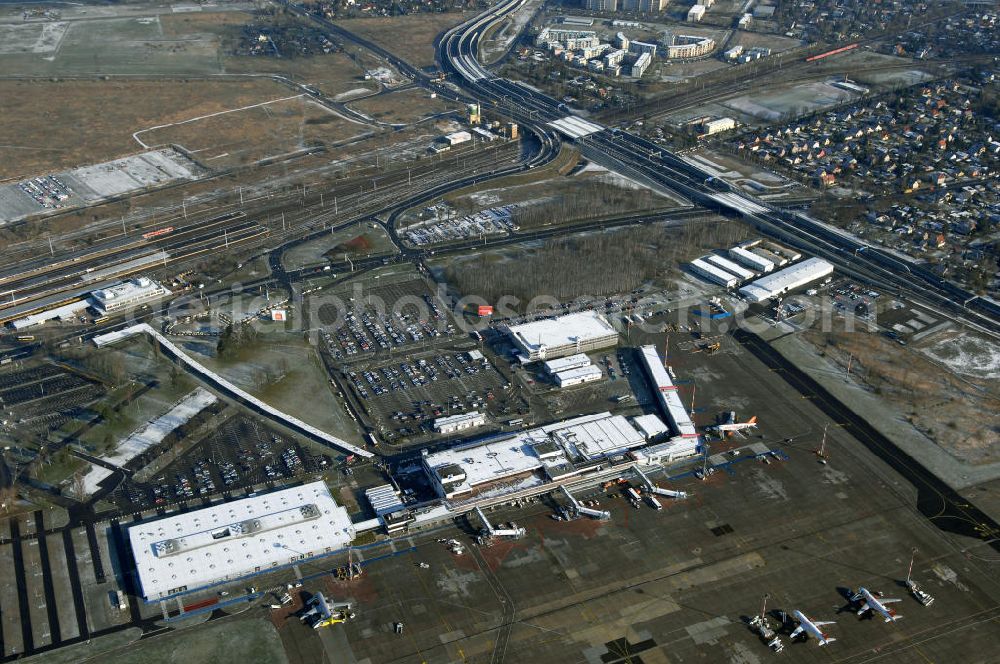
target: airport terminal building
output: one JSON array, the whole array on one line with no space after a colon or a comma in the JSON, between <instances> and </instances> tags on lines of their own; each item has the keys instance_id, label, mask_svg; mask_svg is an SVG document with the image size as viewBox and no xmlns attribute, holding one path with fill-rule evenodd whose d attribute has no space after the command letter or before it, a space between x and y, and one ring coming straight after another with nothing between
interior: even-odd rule
<instances>
[{"instance_id":1,"label":"airport terminal building","mask_svg":"<svg viewBox=\"0 0 1000 664\"><path fill-rule=\"evenodd\" d=\"M335 502L324 482L319 481L224 503L185 513L172 515L131 526L128 534L141 593L148 603L281 568L342 550L356 537L356 530L345 508Z\"/></svg>"},{"instance_id":2,"label":"airport terminal building","mask_svg":"<svg viewBox=\"0 0 1000 664\"><path fill-rule=\"evenodd\" d=\"M604 412L579 417L516 433L424 455L422 461L426 474L440 496L446 499L461 500L519 487L526 488L578 475L609 457L623 454L646 444L646 436L623 416Z\"/></svg>"}]
</instances>

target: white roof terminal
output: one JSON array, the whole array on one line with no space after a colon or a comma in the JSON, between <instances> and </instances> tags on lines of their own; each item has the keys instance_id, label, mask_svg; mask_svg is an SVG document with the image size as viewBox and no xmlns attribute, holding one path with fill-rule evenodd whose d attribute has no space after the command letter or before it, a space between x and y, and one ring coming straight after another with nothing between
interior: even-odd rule
<instances>
[{"instance_id":1,"label":"white roof terminal","mask_svg":"<svg viewBox=\"0 0 1000 664\"><path fill-rule=\"evenodd\" d=\"M676 387L668 374L654 345L646 345L641 348L641 353L646 369L665 415L681 437L690 438L697 438L697 431L677 392Z\"/></svg>"},{"instance_id":2,"label":"white roof terminal","mask_svg":"<svg viewBox=\"0 0 1000 664\"><path fill-rule=\"evenodd\" d=\"M173 515L129 527L128 534L143 594L147 600L158 599L290 564L343 549L355 538L355 528L346 510L335 502L323 481L214 505L191 512Z\"/></svg>"}]
</instances>

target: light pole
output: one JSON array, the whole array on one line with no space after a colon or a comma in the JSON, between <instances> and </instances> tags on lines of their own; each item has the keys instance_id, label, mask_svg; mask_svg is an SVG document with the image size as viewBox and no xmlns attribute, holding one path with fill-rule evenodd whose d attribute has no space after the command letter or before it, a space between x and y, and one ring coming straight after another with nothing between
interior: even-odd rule
<instances>
[{"instance_id":1,"label":"light pole","mask_svg":"<svg viewBox=\"0 0 1000 664\"><path fill-rule=\"evenodd\" d=\"M817 456L821 459L825 459L825 446L827 434L827 430L829 426L828 422L824 427L823 432L823 436L821 440L821 446L817 452Z\"/></svg>"}]
</instances>

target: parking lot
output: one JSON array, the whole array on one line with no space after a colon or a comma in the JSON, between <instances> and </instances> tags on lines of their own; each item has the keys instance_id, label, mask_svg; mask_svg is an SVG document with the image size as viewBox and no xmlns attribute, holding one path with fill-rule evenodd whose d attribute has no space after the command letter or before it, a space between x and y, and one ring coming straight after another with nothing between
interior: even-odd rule
<instances>
[{"instance_id":1,"label":"parking lot","mask_svg":"<svg viewBox=\"0 0 1000 664\"><path fill-rule=\"evenodd\" d=\"M484 210L459 218L453 218L454 210L443 203L425 210L432 218L399 229L400 235L416 246L453 241L498 234L504 235L519 229L512 217L518 205L508 205Z\"/></svg>"},{"instance_id":2,"label":"parking lot","mask_svg":"<svg viewBox=\"0 0 1000 664\"><path fill-rule=\"evenodd\" d=\"M869 318L876 310L877 300L881 297L880 293L846 280L832 284L829 289L829 293L834 302L834 307L841 312L852 313L862 318Z\"/></svg>"},{"instance_id":3,"label":"parking lot","mask_svg":"<svg viewBox=\"0 0 1000 664\"><path fill-rule=\"evenodd\" d=\"M342 323L321 330L322 338L334 359L340 361L360 360L366 353L386 353L405 347L434 340L457 333L455 327L440 303L422 280L412 280L404 283L375 288L359 297L351 296L344 298L347 302L346 310L335 313ZM325 305L320 308L320 322L329 324L326 318Z\"/></svg>"},{"instance_id":4,"label":"parking lot","mask_svg":"<svg viewBox=\"0 0 1000 664\"><path fill-rule=\"evenodd\" d=\"M81 409L104 394L104 386L85 377L53 365L44 364L23 370L0 374L0 402L4 408L4 419L15 422L17 430L23 432L45 431L55 429L71 419Z\"/></svg>"},{"instance_id":5,"label":"parking lot","mask_svg":"<svg viewBox=\"0 0 1000 664\"><path fill-rule=\"evenodd\" d=\"M66 201L73 192L63 181L53 175L18 182L18 188L31 197L42 207L46 209L57 209L63 207L63 201Z\"/></svg>"},{"instance_id":6,"label":"parking lot","mask_svg":"<svg viewBox=\"0 0 1000 664\"><path fill-rule=\"evenodd\" d=\"M260 484L267 484L308 473L321 471L332 463L331 458L323 454L316 454L289 437L281 435L260 422L244 415L239 415L226 421L206 438L200 441L180 458L170 463L155 477L145 483L126 480L112 496L125 509L143 509L233 491Z\"/></svg>"},{"instance_id":7,"label":"parking lot","mask_svg":"<svg viewBox=\"0 0 1000 664\"><path fill-rule=\"evenodd\" d=\"M513 412L518 400L513 397L508 380L479 352L451 351L364 368L353 368L344 374L369 413L381 428L382 437L388 441L430 434L433 419L475 410L500 415Z\"/></svg>"}]
</instances>

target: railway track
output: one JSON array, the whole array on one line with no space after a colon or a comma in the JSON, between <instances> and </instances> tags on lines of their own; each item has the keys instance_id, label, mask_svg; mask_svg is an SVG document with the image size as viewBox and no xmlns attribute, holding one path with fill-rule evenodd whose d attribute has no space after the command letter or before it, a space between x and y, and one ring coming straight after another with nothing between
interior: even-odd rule
<instances>
[{"instance_id":1,"label":"railway track","mask_svg":"<svg viewBox=\"0 0 1000 664\"><path fill-rule=\"evenodd\" d=\"M280 245L317 229L333 229L354 223L383 208L385 199L400 200L410 197L413 190L436 190L456 181L455 170L486 174L511 165L520 153L519 143L504 143L485 150L460 152L443 160L381 173L362 182L338 183L334 190L340 195L329 195L327 188L307 192L303 187L301 196L274 198L267 196L249 197L243 202L251 206L258 204L265 209L253 215L260 221L251 221L244 210L233 211L204 221L191 222L164 235L148 239L127 242L58 261L46 267L31 267L26 271L6 276L5 289L0 293L6 300L0 304L0 324L34 312L23 305L73 290L81 291L87 288L86 278L91 272L112 262L123 263L152 254L153 250L168 253L161 265L181 262L218 250L226 250L266 238L274 238ZM107 275L117 278L150 269L153 265L149 263ZM68 303L80 297L69 296L64 300L39 305L38 311ZM16 313L2 313L17 306Z\"/></svg>"}]
</instances>

